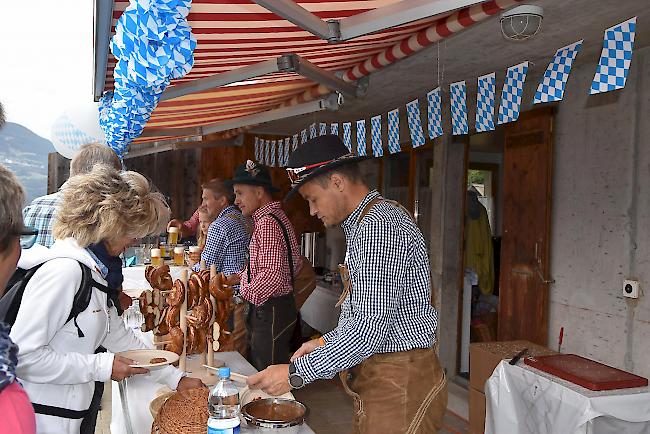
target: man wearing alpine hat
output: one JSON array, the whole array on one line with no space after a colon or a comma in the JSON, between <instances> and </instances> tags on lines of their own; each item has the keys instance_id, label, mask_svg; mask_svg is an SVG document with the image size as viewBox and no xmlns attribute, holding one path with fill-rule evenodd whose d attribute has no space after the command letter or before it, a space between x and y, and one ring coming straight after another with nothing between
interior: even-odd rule
<instances>
[{"instance_id":1,"label":"man wearing alpine hat","mask_svg":"<svg viewBox=\"0 0 650 434\"><path fill-rule=\"evenodd\" d=\"M326 226L341 225L345 233L347 245L345 263L340 266L344 290L340 300L341 311L338 326L320 339L307 342L293 355L289 365L274 365L248 378L248 385L276 396L319 379L332 378L338 373L348 394L353 397L355 405L353 434L408 433L432 434L440 428L447 401L446 379L433 347L436 342L437 311L431 304L430 272L425 240L408 212L394 202L386 200L375 190L370 190L361 177L358 162L361 158L352 155L337 136L325 135L311 140L299 147L289 158L287 171L293 188L289 194L297 192L309 203L310 213L321 219Z\"/></svg>"},{"instance_id":2,"label":"man wearing alpine hat","mask_svg":"<svg viewBox=\"0 0 650 434\"><path fill-rule=\"evenodd\" d=\"M290 356L290 342L297 320L297 313L293 296L292 273L289 267L293 263L293 274L297 275L302 265L299 246L294 228L282 208L280 202L273 200L272 195L277 189L272 184L270 175L267 167L249 160L236 168L235 177L227 183L232 184L235 195L235 203L245 217L252 217L254 226L249 246L249 260L242 271L228 277L229 284L240 283L241 296L252 304L247 319L250 335L249 360L259 370L278 363L286 363ZM290 251L292 256L291 262L288 255Z\"/></svg>"}]
</instances>

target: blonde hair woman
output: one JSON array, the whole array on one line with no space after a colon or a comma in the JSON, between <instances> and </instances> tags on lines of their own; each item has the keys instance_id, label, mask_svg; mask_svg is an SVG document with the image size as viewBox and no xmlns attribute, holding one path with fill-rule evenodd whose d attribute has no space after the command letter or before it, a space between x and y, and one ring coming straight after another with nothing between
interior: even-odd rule
<instances>
[{"instance_id":1,"label":"blonde hair woman","mask_svg":"<svg viewBox=\"0 0 650 434\"><path fill-rule=\"evenodd\" d=\"M79 432L82 419L89 409L95 381L120 380L135 374L146 374L148 370L130 367L131 362L113 353L146 347L124 324L115 309L116 291L110 289L109 267L98 256L99 252L107 252L110 257L116 257L138 238L160 231L169 219L169 210L161 194L151 192L148 181L136 172L120 172L108 166L98 165L90 173L70 178L62 192L62 200L54 226L55 244L49 249L39 246L24 252L18 266L24 269L40 266L27 285L18 314L10 335L19 347L17 375L35 405L38 433L66 433ZM188 378L176 368L167 367L149 374L154 381L160 381L172 388L181 390L201 386L200 380ZM71 307L76 305L84 267L88 267L94 282L87 308L71 320ZM93 354L99 346L105 347L109 352Z\"/></svg>"}]
</instances>

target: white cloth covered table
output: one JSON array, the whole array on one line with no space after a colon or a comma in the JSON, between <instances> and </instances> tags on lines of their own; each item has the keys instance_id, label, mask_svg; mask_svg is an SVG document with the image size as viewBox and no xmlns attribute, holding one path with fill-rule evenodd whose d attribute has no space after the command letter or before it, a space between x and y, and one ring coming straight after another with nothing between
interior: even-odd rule
<instances>
[{"instance_id":1,"label":"white cloth covered table","mask_svg":"<svg viewBox=\"0 0 650 434\"><path fill-rule=\"evenodd\" d=\"M127 400L130 406L130 416L134 434L143 434L150 433L153 420L149 409L149 405L162 385L153 382L142 376L135 376L128 379ZM252 375L258 371L251 365L237 352L220 352L215 354L215 358L224 362L232 371L246 375ZM112 381L112 416L110 428L112 434L121 434L126 432L117 382ZM304 423L298 434L314 434L314 432ZM241 433L254 432L254 430L242 426Z\"/></svg>"},{"instance_id":2,"label":"white cloth covered table","mask_svg":"<svg viewBox=\"0 0 650 434\"><path fill-rule=\"evenodd\" d=\"M517 366L513 366L502 360L486 383L486 415L485 434L502 434L506 433L531 434L575 434L579 433L600 434L650 434L650 391L647 387L599 392L595 392L540 371L520 362Z\"/></svg>"},{"instance_id":3,"label":"white cloth covered table","mask_svg":"<svg viewBox=\"0 0 650 434\"><path fill-rule=\"evenodd\" d=\"M342 292L340 285L332 285L319 281L316 287L300 309L301 319L314 329L324 334L332 330L338 325L338 321L340 314L340 307L335 306Z\"/></svg>"}]
</instances>

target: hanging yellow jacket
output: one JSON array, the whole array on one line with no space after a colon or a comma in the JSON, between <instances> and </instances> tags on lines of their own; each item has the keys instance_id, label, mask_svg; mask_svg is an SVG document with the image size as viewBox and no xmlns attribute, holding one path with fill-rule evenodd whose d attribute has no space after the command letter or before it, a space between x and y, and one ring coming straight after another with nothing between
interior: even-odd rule
<instances>
[{"instance_id":1,"label":"hanging yellow jacket","mask_svg":"<svg viewBox=\"0 0 650 434\"><path fill-rule=\"evenodd\" d=\"M491 231L486 210L482 204L478 203L478 218L473 218L468 214L465 218L465 247L464 264L465 268L470 268L474 270L478 276L480 290L484 294L492 294L494 287L494 270L493 249L491 235Z\"/></svg>"}]
</instances>

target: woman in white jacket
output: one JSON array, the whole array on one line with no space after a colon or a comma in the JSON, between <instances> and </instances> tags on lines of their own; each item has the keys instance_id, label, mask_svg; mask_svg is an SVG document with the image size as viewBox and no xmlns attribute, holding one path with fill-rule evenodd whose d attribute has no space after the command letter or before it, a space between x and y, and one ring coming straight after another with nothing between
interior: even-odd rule
<instances>
[{"instance_id":1,"label":"woman in white jacket","mask_svg":"<svg viewBox=\"0 0 650 434\"><path fill-rule=\"evenodd\" d=\"M151 192L146 178L134 172L119 172L107 166L96 166L91 173L74 177L66 183L54 226L55 244L49 249L36 247L23 253L18 266L25 269L42 264L27 284L16 320L9 336L19 347L17 375L37 409L36 421L38 433L78 433L84 412L90 405L95 381L121 380L132 375L148 373L145 369L129 367L129 360L113 355L117 352L147 347L124 324L112 302L118 298L110 290L93 288L89 306L73 320L67 321L83 276L80 263L91 268L93 279L102 286L107 284L108 269L92 251L100 243L111 256L117 256L136 239L160 231L169 219L169 210L161 195ZM176 368L167 367L147 374L155 380L179 390L203 386L200 380L187 377ZM110 352L93 354L100 345Z\"/></svg>"}]
</instances>

